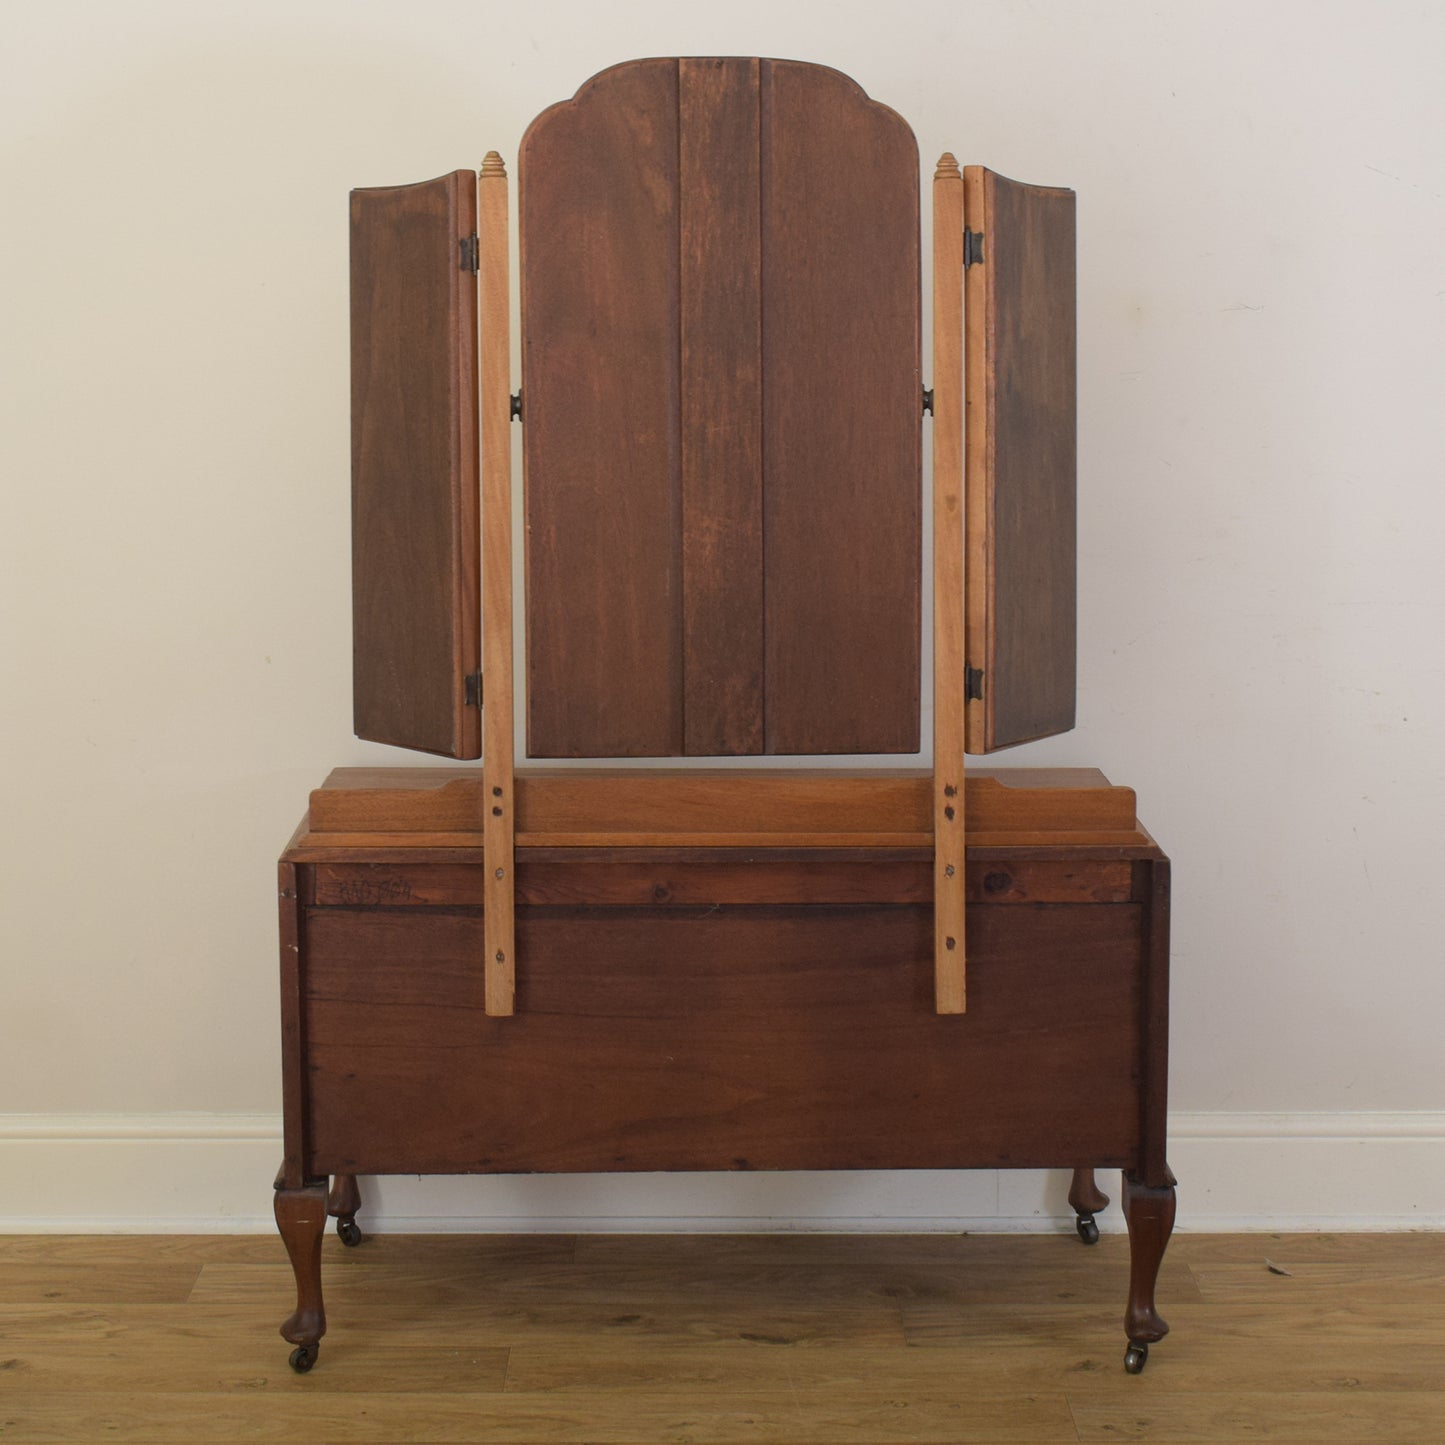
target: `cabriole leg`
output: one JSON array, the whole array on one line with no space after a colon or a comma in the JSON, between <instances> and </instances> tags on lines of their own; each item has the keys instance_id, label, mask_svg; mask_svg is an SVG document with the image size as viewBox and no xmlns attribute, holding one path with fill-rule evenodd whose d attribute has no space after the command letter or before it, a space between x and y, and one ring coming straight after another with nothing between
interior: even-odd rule
<instances>
[{"instance_id":1,"label":"cabriole leg","mask_svg":"<svg viewBox=\"0 0 1445 1445\"><path fill-rule=\"evenodd\" d=\"M291 1368L303 1373L314 1365L326 1326L321 1284L321 1250L327 1217L326 1185L324 1179L295 1190L277 1186L274 1207L276 1220L294 1271L297 1293L297 1307L280 1328L281 1336L296 1346L290 1357Z\"/></svg>"},{"instance_id":2,"label":"cabriole leg","mask_svg":"<svg viewBox=\"0 0 1445 1445\"><path fill-rule=\"evenodd\" d=\"M1096 1185L1093 1168L1080 1166L1074 1169L1068 1200L1077 1215L1076 1226L1080 1238L1087 1245L1096 1244L1099 1238L1099 1231L1094 1216L1108 1207L1109 1199Z\"/></svg>"},{"instance_id":3,"label":"cabriole leg","mask_svg":"<svg viewBox=\"0 0 1445 1445\"><path fill-rule=\"evenodd\" d=\"M360 1244L364 1237L354 1219L361 1206L361 1197L356 1176L347 1174L334 1175L328 1199L328 1213L337 1220L336 1231L344 1246L353 1247Z\"/></svg>"},{"instance_id":4,"label":"cabriole leg","mask_svg":"<svg viewBox=\"0 0 1445 1445\"><path fill-rule=\"evenodd\" d=\"M1159 1269L1174 1225L1176 1202L1174 1186L1150 1187L1142 1184L1133 1176L1125 1174L1123 1204L1130 1242L1130 1292L1124 1323L1129 1342L1124 1366L1129 1373L1139 1373L1147 1360L1149 1345L1163 1338L1170 1328L1155 1308L1155 1290Z\"/></svg>"}]
</instances>

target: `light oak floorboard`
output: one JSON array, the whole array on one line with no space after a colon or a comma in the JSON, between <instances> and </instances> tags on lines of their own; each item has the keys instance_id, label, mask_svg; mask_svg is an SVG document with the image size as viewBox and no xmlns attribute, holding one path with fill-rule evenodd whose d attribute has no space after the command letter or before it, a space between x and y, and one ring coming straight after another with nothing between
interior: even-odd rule
<instances>
[{"instance_id":1,"label":"light oak floorboard","mask_svg":"<svg viewBox=\"0 0 1445 1445\"><path fill-rule=\"evenodd\" d=\"M908 1401L884 1395L857 1404L832 1398L799 1398L790 1393L746 1396L701 1392L687 1399L648 1396L551 1398L544 1396L451 1394L404 1400L380 1394L309 1394L292 1392L282 1408L260 1396L205 1394L157 1398L140 1395L46 1397L23 1415L3 1405L0 1420L7 1441L145 1440L160 1443L233 1440L284 1442L347 1441L519 1442L615 1442L619 1445L685 1442L796 1442L800 1445L847 1445L900 1440L935 1442L1075 1442L1077 1438L1065 1399L999 1396Z\"/></svg>"},{"instance_id":2,"label":"light oak floorboard","mask_svg":"<svg viewBox=\"0 0 1445 1445\"><path fill-rule=\"evenodd\" d=\"M1440 1395L1400 1393L1382 1399L1364 1395L1344 1399L1338 1394L1238 1392L1188 1392L1142 1405L1084 1403L1073 1406L1081 1442L1125 1440L1212 1442L1248 1440L1307 1442L1311 1445L1386 1445L1390 1442L1423 1442L1436 1445L1445 1437L1445 1413Z\"/></svg>"},{"instance_id":3,"label":"light oak floorboard","mask_svg":"<svg viewBox=\"0 0 1445 1445\"><path fill-rule=\"evenodd\" d=\"M1128 1249L1117 1235L1087 1249L1071 1237L801 1236L377 1237L350 1251L328 1234L323 1271L330 1328L313 1373L293 1375L276 1328L294 1300L290 1271L277 1238L0 1237L0 1441L241 1441L756 1442L1037 1441L1445 1441L1445 1236L1176 1236L1159 1279L1159 1307L1173 1328L1137 1378L1121 1370Z\"/></svg>"},{"instance_id":4,"label":"light oak floorboard","mask_svg":"<svg viewBox=\"0 0 1445 1445\"><path fill-rule=\"evenodd\" d=\"M87 1264L30 1263L22 1264L0 1264L0 1303L139 1303L182 1304L189 1298L201 1270L199 1263L148 1265L97 1261Z\"/></svg>"}]
</instances>

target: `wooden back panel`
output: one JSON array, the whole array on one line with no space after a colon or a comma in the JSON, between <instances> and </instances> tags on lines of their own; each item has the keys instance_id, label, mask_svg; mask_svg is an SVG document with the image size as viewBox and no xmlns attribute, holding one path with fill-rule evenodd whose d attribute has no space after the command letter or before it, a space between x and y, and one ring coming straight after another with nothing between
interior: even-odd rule
<instances>
[{"instance_id":1,"label":"wooden back panel","mask_svg":"<svg viewBox=\"0 0 1445 1445\"><path fill-rule=\"evenodd\" d=\"M965 226L982 237L982 258L966 270L966 501L968 542L965 642L969 664L982 672L980 695L967 702L967 751L981 753L1066 731L1074 726L1076 679L1076 410L1075 199L1073 191L1015 183L982 167L964 167Z\"/></svg>"},{"instance_id":2,"label":"wooden back panel","mask_svg":"<svg viewBox=\"0 0 1445 1445\"><path fill-rule=\"evenodd\" d=\"M479 668L480 604L478 585L477 291L475 274L462 265L461 242L476 230L476 176L461 170L429 182L393 188L356 190L351 193L351 312L354 727L364 739L472 760L481 753L480 710L466 698L465 678Z\"/></svg>"},{"instance_id":3,"label":"wooden back panel","mask_svg":"<svg viewBox=\"0 0 1445 1445\"><path fill-rule=\"evenodd\" d=\"M537 757L907 752L918 748L921 461L917 144L905 123L835 71L788 61L710 59L637 61L606 71L532 123L522 144L519 171L526 499L529 752Z\"/></svg>"},{"instance_id":4,"label":"wooden back panel","mask_svg":"<svg viewBox=\"0 0 1445 1445\"><path fill-rule=\"evenodd\" d=\"M519 195L527 593L529 751L540 756L674 754L682 746L680 525L678 400L677 65L672 59L617 66L598 77L573 103L552 107L532 123L521 144Z\"/></svg>"}]
</instances>

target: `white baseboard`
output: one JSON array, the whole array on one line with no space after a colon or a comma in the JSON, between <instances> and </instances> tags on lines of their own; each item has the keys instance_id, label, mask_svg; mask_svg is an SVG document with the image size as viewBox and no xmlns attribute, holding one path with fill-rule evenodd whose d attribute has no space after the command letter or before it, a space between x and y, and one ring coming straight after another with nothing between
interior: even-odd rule
<instances>
[{"instance_id":1,"label":"white baseboard","mask_svg":"<svg viewBox=\"0 0 1445 1445\"><path fill-rule=\"evenodd\" d=\"M548 1175L429 1178L390 1177L365 1183L367 1228L393 1232L1042 1231L1069 1226L1066 1171L888 1171L884 1172ZM0 1232L240 1233L272 1229L270 1185L281 1156L280 1119L270 1115L166 1114L162 1115L0 1115ZM1178 1226L1182 1231L1445 1229L1445 1111L1321 1113L1178 1113L1171 1117L1171 1164L1180 1180ZM1116 1200L1098 1222L1105 1230L1123 1228ZM1116 1180L1100 1177L1105 1191L1117 1196Z\"/></svg>"}]
</instances>

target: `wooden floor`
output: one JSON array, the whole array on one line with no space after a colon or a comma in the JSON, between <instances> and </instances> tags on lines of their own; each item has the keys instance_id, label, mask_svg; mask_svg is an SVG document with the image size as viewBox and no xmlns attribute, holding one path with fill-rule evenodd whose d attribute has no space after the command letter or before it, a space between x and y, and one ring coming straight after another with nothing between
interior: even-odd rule
<instances>
[{"instance_id":1,"label":"wooden floor","mask_svg":"<svg viewBox=\"0 0 1445 1445\"><path fill-rule=\"evenodd\" d=\"M682 1442L1247 1441L1445 1442L1445 1235L1415 1235L1175 1236L1159 1284L1159 1306L1174 1328L1137 1378L1122 1371L1127 1244L1108 1235L1092 1250L1067 1237L783 1236L377 1237L350 1251L329 1236L324 1270L331 1327L311 1375L293 1376L276 1326L291 1307L291 1274L274 1237L0 1237L0 1441L297 1441Z\"/></svg>"}]
</instances>

